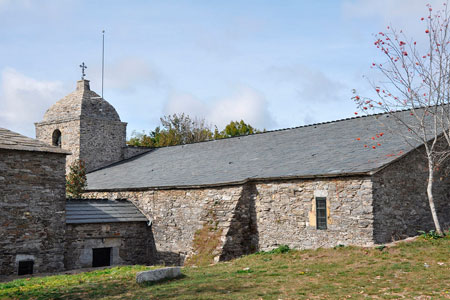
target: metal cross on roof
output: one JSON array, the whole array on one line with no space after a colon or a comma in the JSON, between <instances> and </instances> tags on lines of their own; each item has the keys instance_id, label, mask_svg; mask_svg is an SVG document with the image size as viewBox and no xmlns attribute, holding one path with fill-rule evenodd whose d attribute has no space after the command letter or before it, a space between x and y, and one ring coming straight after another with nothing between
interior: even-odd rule
<instances>
[{"instance_id":1,"label":"metal cross on roof","mask_svg":"<svg viewBox=\"0 0 450 300\"><path fill-rule=\"evenodd\" d=\"M80 67L82 70L82 74L81 79L84 80L85 75L86 77L85 70L86 68L87 70L87 67L84 62L80 65Z\"/></svg>"}]
</instances>

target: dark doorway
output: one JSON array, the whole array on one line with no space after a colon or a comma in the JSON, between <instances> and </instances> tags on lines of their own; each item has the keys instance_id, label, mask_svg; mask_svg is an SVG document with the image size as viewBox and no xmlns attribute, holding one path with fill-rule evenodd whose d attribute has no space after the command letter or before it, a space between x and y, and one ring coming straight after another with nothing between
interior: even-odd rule
<instances>
[{"instance_id":1,"label":"dark doorway","mask_svg":"<svg viewBox=\"0 0 450 300\"><path fill-rule=\"evenodd\" d=\"M18 275L22 275L33 274L33 269L34 261L28 260L30 261L19 261L18 271Z\"/></svg>"},{"instance_id":2,"label":"dark doorway","mask_svg":"<svg viewBox=\"0 0 450 300\"><path fill-rule=\"evenodd\" d=\"M109 266L111 265L111 248L95 248L91 250L93 250L93 254L92 267L96 267Z\"/></svg>"}]
</instances>

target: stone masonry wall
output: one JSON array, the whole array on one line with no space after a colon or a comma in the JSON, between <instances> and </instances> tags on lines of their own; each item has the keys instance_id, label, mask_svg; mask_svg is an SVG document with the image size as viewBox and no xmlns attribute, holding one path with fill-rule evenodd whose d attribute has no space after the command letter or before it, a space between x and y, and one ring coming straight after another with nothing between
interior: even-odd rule
<instances>
[{"instance_id":1,"label":"stone masonry wall","mask_svg":"<svg viewBox=\"0 0 450 300\"><path fill-rule=\"evenodd\" d=\"M284 244L300 249L324 247L332 247L340 244L366 246L373 244L372 233L373 229L372 208L372 185L370 177L343 177L334 179L325 179L289 181L281 183L262 183L256 184L257 195L256 200L256 211L259 236L259 249L268 250ZM316 230L315 197L327 197L327 230Z\"/></svg>"},{"instance_id":2,"label":"stone masonry wall","mask_svg":"<svg viewBox=\"0 0 450 300\"><path fill-rule=\"evenodd\" d=\"M34 260L34 273L60 271L64 269L63 261L64 256L65 222L65 154L8 150L0 150L0 276L17 274L19 260Z\"/></svg>"},{"instance_id":3,"label":"stone masonry wall","mask_svg":"<svg viewBox=\"0 0 450 300\"><path fill-rule=\"evenodd\" d=\"M242 186L177 190L160 190L113 192L89 192L84 195L89 198L107 198L111 199L126 198L131 201L153 221L153 232L159 260L168 263L181 264L187 256L192 255L192 243L195 233L206 223L213 221L222 232L220 253L216 260L226 260L259 250L269 250L285 243L293 248L306 248L331 247L339 244L366 245L373 245L372 226L372 185L370 177L349 178L306 180L294 180L282 182L258 183L249 183ZM315 218L315 197L327 197L328 211L328 230L317 230Z\"/></svg>"},{"instance_id":4,"label":"stone masonry wall","mask_svg":"<svg viewBox=\"0 0 450 300\"><path fill-rule=\"evenodd\" d=\"M70 120L72 121L60 122L47 122L35 123L36 135L36 139L44 142L52 146L52 135L55 130L59 130L61 133L61 148L65 149L71 152L72 155L68 155L66 161L66 170L69 171L69 167L80 155L80 120Z\"/></svg>"},{"instance_id":5,"label":"stone masonry wall","mask_svg":"<svg viewBox=\"0 0 450 300\"><path fill-rule=\"evenodd\" d=\"M374 202L374 238L377 243L385 243L411 236L417 235L419 230L427 231L435 228L430 211L426 190L428 174L427 162L422 153L417 151L414 151L405 157L387 167L373 176ZM444 230L450 228L450 178L442 174L438 174L435 179L433 191L436 208L439 220Z\"/></svg>"},{"instance_id":6,"label":"stone masonry wall","mask_svg":"<svg viewBox=\"0 0 450 300\"><path fill-rule=\"evenodd\" d=\"M87 172L105 166L123 159L123 149L126 143L126 123L110 120L82 119L80 120L46 122L36 123L36 138L51 145L52 143L52 136L54 131L58 129L61 133L61 148L68 150L73 154L67 157L66 166L66 172L70 171L69 166L77 159L85 160Z\"/></svg>"},{"instance_id":7,"label":"stone masonry wall","mask_svg":"<svg viewBox=\"0 0 450 300\"><path fill-rule=\"evenodd\" d=\"M145 222L124 222L120 223L82 224L68 224L66 230L66 241L65 264L66 269L75 269L79 268L92 267L92 248L112 247L112 254L111 265L134 264L141 264L148 265L156 263L155 248L151 227Z\"/></svg>"},{"instance_id":8,"label":"stone masonry wall","mask_svg":"<svg viewBox=\"0 0 450 300\"><path fill-rule=\"evenodd\" d=\"M123 159L123 148L126 144L126 123L118 121L87 119L82 119L81 121L80 158L84 160L86 164L86 168L87 172L113 163Z\"/></svg>"},{"instance_id":9,"label":"stone masonry wall","mask_svg":"<svg viewBox=\"0 0 450 300\"><path fill-rule=\"evenodd\" d=\"M131 146L127 145L127 146L123 148L123 159L128 159L135 156L152 151L154 149L147 147Z\"/></svg>"},{"instance_id":10,"label":"stone masonry wall","mask_svg":"<svg viewBox=\"0 0 450 300\"><path fill-rule=\"evenodd\" d=\"M158 262L177 265L182 264L187 256L192 254L192 243L195 233L202 228L205 223L209 223L214 218L218 228L223 229L221 241L224 241L234 213L234 209L241 195L242 187L226 187L228 188L206 189L175 190L141 191L117 192L90 192L83 195L88 198L92 198L127 199L135 204L152 222L152 227L156 248Z\"/></svg>"}]
</instances>

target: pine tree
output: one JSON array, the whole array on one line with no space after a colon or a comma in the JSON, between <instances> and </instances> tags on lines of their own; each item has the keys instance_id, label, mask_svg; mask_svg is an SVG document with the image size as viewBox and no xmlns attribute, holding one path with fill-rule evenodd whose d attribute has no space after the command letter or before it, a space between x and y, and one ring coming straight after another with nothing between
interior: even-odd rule
<instances>
[{"instance_id":1,"label":"pine tree","mask_svg":"<svg viewBox=\"0 0 450 300\"><path fill-rule=\"evenodd\" d=\"M70 171L66 178L66 196L69 198L80 198L85 189L87 185L86 174L85 164L83 160L75 160L70 166Z\"/></svg>"}]
</instances>

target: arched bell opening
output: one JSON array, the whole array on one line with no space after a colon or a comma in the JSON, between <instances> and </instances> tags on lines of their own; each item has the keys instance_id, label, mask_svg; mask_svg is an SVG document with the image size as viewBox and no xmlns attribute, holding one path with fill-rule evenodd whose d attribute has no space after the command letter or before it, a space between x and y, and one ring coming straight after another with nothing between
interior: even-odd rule
<instances>
[{"instance_id":1,"label":"arched bell opening","mask_svg":"<svg viewBox=\"0 0 450 300\"><path fill-rule=\"evenodd\" d=\"M61 134L60 130L57 129L53 132L52 137L52 145L54 146L61 147Z\"/></svg>"}]
</instances>

